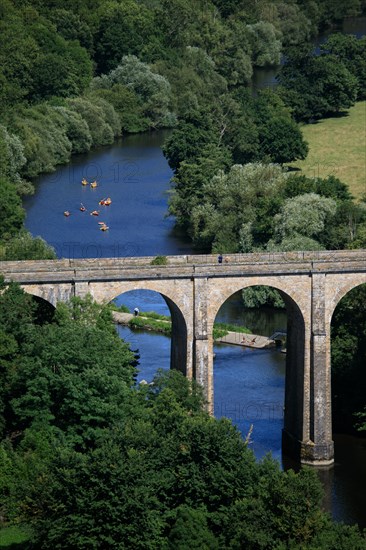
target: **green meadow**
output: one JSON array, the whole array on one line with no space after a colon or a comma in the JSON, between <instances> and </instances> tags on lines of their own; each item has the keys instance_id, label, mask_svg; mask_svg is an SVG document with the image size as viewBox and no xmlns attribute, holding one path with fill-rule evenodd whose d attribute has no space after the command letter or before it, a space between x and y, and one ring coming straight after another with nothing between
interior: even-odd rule
<instances>
[{"instance_id":1,"label":"green meadow","mask_svg":"<svg viewBox=\"0 0 366 550\"><path fill-rule=\"evenodd\" d=\"M305 160L289 164L289 166L300 169L304 175L323 178L332 174L348 185L353 196L359 199L366 194L366 100L358 103L346 113L334 118L324 119L313 124L303 125L302 130L304 137L309 144L309 154Z\"/></svg>"},{"instance_id":2,"label":"green meadow","mask_svg":"<svg viewBox=\"0 0 366 550\"><path fill-rule=\"evenodd\" d=\"M0 528L0 548L10 550L25 550L27 547L27 541L29 540L30 534L29 530L26 526L10 525L12 526L4 527Z\"/></svg>"}]
</instances>

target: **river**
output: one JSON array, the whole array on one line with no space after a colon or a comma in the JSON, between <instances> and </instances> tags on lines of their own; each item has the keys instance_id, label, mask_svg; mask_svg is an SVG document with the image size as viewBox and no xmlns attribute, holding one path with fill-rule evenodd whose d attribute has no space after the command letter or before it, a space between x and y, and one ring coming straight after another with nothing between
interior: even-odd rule
<instances>
[{"instance_id":1,"label":"river","mask_svg":"<svg viewBox=\"0 0 366 550\"><path fill-rule=\"evenodd\" d=\"M164 133L132 136L88 154L75 156L69 166L59 168L55 173L41 176L36 182L36 194L25 201L27 228L35 235L40 235L55 246L59 257L95 257L191 253L190 244L174 232L173 220L166 217L169 183L171 172L160 149ZM281 433L283 418L285 355L276 350L252 350L234 346L216 345L214 367L215 415L230 417L245 437L253 424L251 446L258 459L268 452L281 461ZM366 526L365 514L366 504L366 440L335 435L336 464L330 471L321 473L326 490L326 507L331 510L335 519ZM170 354L170 339L161 335L119 327L120 335L141 351L139 379L151 380L158 368L169 368ZM275 329L286 327L286 313L279 311L244 312L239 293L231 297L218 312L217 320L246 325L255 333L270 335ZM167 306L160 295L147 291L135 291L116 298L116 302L125 304L132 310L136 305L142 310L152 310L168 314ZM96 179L101 183L97 190L81 186L81 178ZM99 207L97 202L105 196L113 198L110 207ZM97 222L101 219L109 224L110 232L100 232ZM89 211L98 207L102 211L98 218L89 215ZM88 212L79 212L81 202L87 207ZM68 219L62 215L66 208L72 213Z\"/></svg>"},{"instance_id":2,"label":"river","mask_svg":"<svg viewBox=\"0 0 366 550\"><path fill-rule=\"evenodd\" d=\"M59 168L54 173L42 175L35 180L36 194L26 199L24 204L27 212L26 226L33 235L40 235L55 248L58 257L109 257L180 254L190 252L190 243L174 233L174 220L166 217L169 183L172 173L160 148L167 132L160 132L147 135L134 135L118 141L111 147L104 147L86 154L74 156L70 164ZM83 177L90 181L96 180L100 183L96 189L80 185ZM112 204L107 207L100 207L98 202L105 197L112 197ZM104 221L111 230L103 232L99 230L98 221ZM100 215L96 217L89 214L96 209L100 211ZM79 209L81 202L88 210L81 213ZM65 210L70 212L69 218L62 215Z\"/></svg>"}]
</instances>

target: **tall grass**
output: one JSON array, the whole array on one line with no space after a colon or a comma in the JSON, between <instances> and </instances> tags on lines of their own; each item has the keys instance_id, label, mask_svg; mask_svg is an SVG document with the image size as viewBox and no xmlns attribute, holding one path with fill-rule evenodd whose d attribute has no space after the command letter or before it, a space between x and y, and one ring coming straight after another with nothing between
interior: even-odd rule
<instances>
[{"instance_id":1,"label":"tall grass","mask_svg":"<svg viewBox=\"0 0 366 550\"><path fill-rule=\"evenodd\" d=\"M351 193L358 199L366 194L366 101L359 102L343 115L318 121L317 123L304 125L302 129L303 136L309 144L309 154L305 160L290 164L289 167L300 169L302 173L308 176L324 178L331 175L336 177L348 185Z\"/></svg>"}]
</instances>

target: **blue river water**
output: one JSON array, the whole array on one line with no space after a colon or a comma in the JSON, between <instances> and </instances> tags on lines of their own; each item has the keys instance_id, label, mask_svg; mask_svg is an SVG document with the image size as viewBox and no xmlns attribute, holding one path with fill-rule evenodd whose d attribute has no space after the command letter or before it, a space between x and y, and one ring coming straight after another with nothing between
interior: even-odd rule
<instances>
[{"instance_id":1,"label":"blue river water","mask_svg":"<svg viewBox=\"0 0 366 550\"><path fill-rule=\"evenodd\" d=\"M165 132L140 136L133 136L117 142L111 147L102 148L87 154L75 156L69 165L60 167L56 172L44 175L35 180L36 194L26 199L25 204L27 213L26 226L32 234L41 236L54 246L58 257L66 257L71 258L136 256L185 253L190 250L188 244L174 235L174 220L166 217L168 184L172 174L160 148ZM80 184L84 177L90 182L97 179L98 187L94 189ZM111 206L100 206L99 201L108 197L112 199ZM104 232L99 230L98 221L104 221L110 229ZM81 203L86 207L85 213L79 210ZM89 215L94 210L99 211L99 216ZM63 215L64 210L70 212L69 218Z\"/></svg>"},{"instance_id":2,"label":"blue river water","mask_svg":"<svg viewBox=\"0 0 366 550\"><path fill-rule=\"evenodd\" d=\"M73 158L69 166L61 167L54 173L41 176L36 182L36 194L25 201L27 214L26 225L33 235L40 235L55 247L58 257L97 257L191 253L190 243L174 232L174 220L166 217L169 186L171 172L160 148L164 133L128 137L111 146ZM285 355L276 350L250 350L235 346L219 345L215 347L216 358L214 363L215 415L230 417L245 437L252 424L251 447L259 460L268 452L281 461L281 431L283 423L284 384L285 376ZM336 464L332 470L321 474L326 490L326 506L337 519L366 526L366 441L354 438L340 439L336 436ZM139 379L151 380L158 368L169 368L170 354L170 339L161 335L119 327L119 334L131 343L131 349L138 348L141 355ZM247 312L243 310L239 294L231 297L219 311L217 320L246 325L255 333L269 336L275 329L286 327L286 313L273 311ZM137 306L142 310L151 310L168 314L167 306L159 294L146 291L135 291L116 298L116 302L125 304L132 310ZM80 185L83 176L90 181L96 178L100 186L94 189ZM99 207L98 200L111 196L112 204L108 207ZM99 232L98 221L105 221L110 228L108 232ZM99 217L90 216L90 210L100 209ZM87 207L87 212L79 212L81 202ZM71 215L66 219L63 214L64 210L69 210Z\"/></svg>"}]
</instances>

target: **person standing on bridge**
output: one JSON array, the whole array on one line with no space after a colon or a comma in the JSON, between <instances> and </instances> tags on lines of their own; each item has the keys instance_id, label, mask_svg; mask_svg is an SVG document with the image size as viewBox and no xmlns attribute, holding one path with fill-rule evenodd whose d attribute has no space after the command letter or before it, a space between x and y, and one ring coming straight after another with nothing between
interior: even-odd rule
<instances>
[{"instance_id":1,"label":"person standing on bridge","mask_svg":"<svg viewBox=\"0 0 366 550\"><path fill-rule=\"evenodd\" d=\"M223 257L221 253L220 253L218 257L218 263L221 264L222 264L223 261Z\"/></svg>"}]
</instances>

